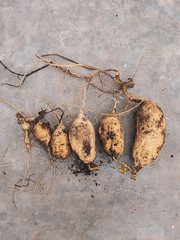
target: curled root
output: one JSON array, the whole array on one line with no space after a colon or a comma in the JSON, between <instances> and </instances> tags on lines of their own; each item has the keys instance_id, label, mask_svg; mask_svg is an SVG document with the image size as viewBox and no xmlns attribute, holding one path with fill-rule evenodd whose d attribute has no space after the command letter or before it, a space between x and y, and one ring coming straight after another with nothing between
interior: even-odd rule
<instances>
[{"instance_id":1,"label":"curled root","mask_svg":"<svg viewBox=\"0 0 180 240\"><path fill-rule=\"evenodd\" d=\"M45 197L47 198L50 194L52 190L53 184L54 186L55 176L55 167L51 154L49 146L47 150L48 150L48 155L50 159L51 163L53 167L53 173L51 185L49 190Z\"/></svg>"},{"instance_id":2,"label":"curled root","mask_svg":"<svg viewBox=\"0 0 180 240\"><path fill-rule=\"evenodd\" d=\"M50 168L51 166L51 162L48 167L46 169L40 176L36 182L34 189L32 190L33 192L33 198L32 202L36 201L35 200L35 197L36 189L41 179L46 173Z\"/></svg>"},{"instance_id":3,"label":"curled root","mask_svg":"<svg viewBox=\"0 0 180 240\"><path fill-rule=\"evenodd\" d=\"M124 174L125 175L129 169L129 172L130 170L133 179L136 180L137 179L136 172L137 171L134 171L126 164L121 161L117 160L113 155L113 160L123 165L123 167L118 171Z\"/></svg>"},{"instance_id":4,"label":"curled root","mask_svg":"<svg viewBox=\"0 0 180 240\"><path fill-rule=\"evenodd\" d=\"M29 151L29 155L26 168L25 170L24 177L22 181L21 190L23 190L24 182L26 178L28 167L29 169L29 165L31 156L31 151Z\"/></svg>"},{"instance_id":5,"label":"curled root","mask_svg":"<svg viewBox=\"0 0 180 240\"><path fill-rule=\"evenodd\" d=\"M49 196L52 190L53 184L54 186L55 174L55 166L50 152L50 148L48 147L47 149L49 158L50 158L51 163L49 165L46 169L40 176L36 182L35 186L33 190L33 203L35 200L35 193L38 185L42 177L47 173L51 166L52 164L53 168L53 174L50 188L48 192L45 197L46 198Z\"/></svg>"}]
</instances>

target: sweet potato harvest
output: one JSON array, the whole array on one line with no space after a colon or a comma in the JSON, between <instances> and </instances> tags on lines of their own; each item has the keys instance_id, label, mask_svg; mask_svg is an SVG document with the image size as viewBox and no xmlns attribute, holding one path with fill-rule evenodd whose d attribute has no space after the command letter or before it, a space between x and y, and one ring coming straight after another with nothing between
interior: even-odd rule
<instances>
[{"instance_id":1,"label":"sweet potato harvest","mask_svg":"<svg viewBox=\"0 0 180 240\"><path fill-rule=\"evenodd\" d=\"M21 78L20 83L15 87L21 87L27 77L49 66L55 67L72 76L81 79L89 85L106 94L118 94L114 107L108 115L85 108L85 104L81 107L71 104L62 104L63 107L69 105L81 108L79 114L72 124L68 134L64 123L65 121L56 113L57 107L54 108L46 101L57 118L58 124L56 128L52 131L50 124L44 122L42 119L48 112L44 109L35 117L27 117L12 104L4 100L0 101L7 103L17 110L17 117L18 121L25 133L25 142L29 155L28 161L24 176L22 183L22 188L26 177L31 155L31 144L29 136L32 130L33 135L38 141L44 145L49 157L54 170L51 188L53 184L55 173L55 168L52 156L59 159L66 159L70 154L72 149L76 153L80 160L86 164L89 170L99 170L99 167L92 167L91 165L94 161L96 157L95 131L92 122L85 116L83 111L85 110L101 114L106 116L101 122L98 129L99 138L101 141L105 152L109 155L116 161L123 164L123 168L119 170L124 174L129 170L135 180L138 172L155 160L158 156L165 142L166 130L166 123L164 115L160 107L154 102L145 98L139 98L129 93L126 88L133 88L134 84L133 80L142 62L143 55L134 76L124 83L120 78L120 72L114 69L108 69L104 70L84 64L82 64L58 54L44 54L46 55L36 56L39 60L32 65L24 74L17 73L9 69L0 61L4 68ZM124 138L123 129L118 115L125 114L137 107L137 113L136 134L132 150L132 154L134 165L134 171L126 164L116 158L123 153L124 147ZM118 113L116 108L118 99L122 92L128 99L127 107L132 101L139 104L125 112L126 106L123 112ZM72 68L78 67L84 70L83 74L77 73L74 69L72 72ZM35 65L40 63L44 65L30 72ZM55 58L62 61L69 62L68 64L58 63ZM43 174L38 180L34 189L34 192ZM8 83L2 83L9 86L15 86ZM85 71L91 72L91 74L84 74ZM99 79L95 82L91 81L95 78ZM84 93L84 98L83 102L85 102L86 95ZM105 76L105 80L101 81L103 76ZM107 78L110 83L106 84Z\"/></svg>"}]
</instances>

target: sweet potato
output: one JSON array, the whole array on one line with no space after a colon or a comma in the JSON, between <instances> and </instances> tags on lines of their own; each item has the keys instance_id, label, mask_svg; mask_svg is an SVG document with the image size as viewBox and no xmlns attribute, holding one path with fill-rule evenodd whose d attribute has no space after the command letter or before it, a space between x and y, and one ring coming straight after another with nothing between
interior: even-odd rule
<instances>
[{"instance_id":1,"label":"sweet potato","mask_svg":"<svg viewBox=\"0 0 180 240\"><path fill-rule=\"evenodd\" d=\"M64 159L68 157L70 153L71 152L70 147L68 136L66 130L66 129L62 121L63 120L61 120L56 129L53 131L51 141L52 154L57 158L62 159Z\"/></svg>"},{"instance_id":2,"label":"sweet potato","mask_svg":"<svg viewBox=\"0 0 180 240\"><path fill-rule=\"evenodd\" d=\"M111 156L117 157L118 155L122 154L122 153L124 149L124 140L123 129L119 119L116 115L110 115L103 119L102 122L101 122L98 130L99 136L102 142L104 150ZM114 110L111 112L115 114L115 111Z\"/></svg>"},{"instance_id":3,"label":"sweet potato","mask_svg":"<svg viewBox=\"0 0 180 240\"><path fill-rule=\"evenodd\" d=\"M52 157L50 148L50 144L52 133L51 129L48 123L42 122L40 119L34 126L32 131L35 138L42 143L45 147L48 153L49 159L50 157L51 164L53 167L53 175L51 185L49 190L47 194L46 193L46 197L50 194L54 183L55 177L55 166ZM33 202L35 197L35 192L38 185L41 179L48 170L49 170L50 166L50 164L47 169L44 172L38 179L34 188Z\"/></svg>"},{"instance_id":4,"label":"sweet potato","mask_svg":"<svg viewBox=\"0 0 180 240\"><path fill-rule=\"evenodd\" d=\"M82 109L81 109L77 118L75 119L70 128L69 134L69 138L71 146L74 152L78 155L79 159L83 161L86 165L87 164L89 169L92 170L95 168L91 169L90 164L90 163L94 161L96 156L95 137L95 131L92 123L87 119L83 113ZM96 168L96 169L100 170L97 168Z\"/></svg>"},{"instance_id":5,"label":"sweet potato","mask_svg":"<svg viewBox=\"0 0 180 240\"><path fill-rule=\"evenodd\" d=\"M48 146L51 139L51 129L49 125L50 124L45 123L41 121L39 121L34 125L33 130L33 134L35 138L47 147Z\"/></svg>"},{"instance_id":6,"label":"sweet potato","mask_svg":"<svg viewBox=\"0 0 180 240\"><path fill-rule=\"evenodd\" d=\"M166 128L166 123L164 115L161 109L157 104L150 100L145 100L141 105L137 113L137 117L136 134L135 140L133 148L133 158L135 166L135 171L137 172L141 170L143 168L148 165L156 159L165 142Z\"/></svg>"}]
</instances>

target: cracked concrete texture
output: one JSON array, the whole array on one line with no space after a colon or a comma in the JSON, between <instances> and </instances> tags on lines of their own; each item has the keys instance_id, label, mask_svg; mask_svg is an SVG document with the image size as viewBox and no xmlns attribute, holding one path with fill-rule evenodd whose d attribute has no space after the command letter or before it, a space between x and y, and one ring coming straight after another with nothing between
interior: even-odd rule
<instances>
[{"instance_id":1,"label":"cracked concrete texture","mask_svg":"<svg viewBox=\"0 0 180 240\"><path fill-rule=\"evenodd\" d=\"M135 87L129 91L140 97L146 97L156 102L163 110L167 123L167 131L166 142L158 162L143 169L139 174L136 182L132 180L129 172L125 177L118 172L120 166L104 153L101 145L97 139L97 156L95 162L102 170L89 176L81 174L75 176L69 168L78 160L73 152L67 160L56 160L56 178L52 193L46 200L42 195L47 191L52 175L52 168L43 179L44 189L38 189L34 205L32 202L32 193L22 193L16 192L15 197L16 210L12 200L12 192L9 188L19 181L23 176L28 156L22 138L17 139L23 133L16 121L15 112L10 106L1 103L0 107L1 121L0 126L1 157L12 138L16 140L12 143L0 166L0 239L27 240L33 239L74 240L151 240L172 240L179 239L180 233L180 194L179 185L180 159L179 143L180 133L179 129L180 111L179 103L180 75L179 71L180 61L179 40L180 6L179 1L162 0L158 1L110 1L52 0L43 1L39 0L15 1L0 0L0 43L1 47L0 58L8 67L18 72L24 73L32 63L36 61L35 54L58 53L80 62L104 69L111 68L120 70L122 80L132 77L145 50L151 48L155 49L145 52L144 61L135 79ZM64 103L73 103L78 92L84 84L81 80L65 75L61 71L51 68L47 68L28 78L20 90L4 86L0 87L1 99L5 99L11 102L27 115L34 115L43 107L48 107L43 101L44 97L54 106L61 104L64 98ZM32 148L32 157L28 174L35 174L31 177L36 180L49 164L49 160L46 151L36 142L31 134ZM135 132L135 121L134 112L120 118L123 126L125 137L125 150L119 159L133 166L131 153ZM87 92L86 107L95 111L110 112L114 102L114 96L102 94L90 87ZM64 121L68 129L73 120L78 115L78 109L71 107L66 107ZM0 76L1 82L8 82L16 84L20 81L5 70L0 65ZM104 117L85 111L86 116L94 123L96 131L99 121ZM57 124L52 114L45 119L50 121L52 127ZM83 97L82 92L77 99L76 104L81 105ZM124 99L120 99L120 105Z\"/></svg>"}]
</instances>

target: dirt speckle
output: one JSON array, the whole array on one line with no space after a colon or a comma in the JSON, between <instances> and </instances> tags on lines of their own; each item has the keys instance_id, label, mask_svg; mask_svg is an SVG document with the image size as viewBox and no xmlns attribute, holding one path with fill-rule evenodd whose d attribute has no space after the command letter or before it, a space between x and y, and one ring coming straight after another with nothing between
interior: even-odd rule
<instances>
[{"instance_id":1,"label":"dirt speckle","mask_svg":"<svg viewBox=\"0 0 180 240\"><path fill-rule=\"evenodd\" d=\"M149 130L151 131L144 131L143 134L145 135L153 131L154 130Z\"/></svg>"},{"instance_id":2,"label":"dirt speckle","mask_svg":"<svg viewBox=\"0 0 180 240\"><path fill-rule=\"evenodd\" d=\"M142 168L142 166L140 162L136 167L135 165L135 168L136 172L140 171Z\"/></svg>"},{"instance_id":3,"label":"dirt speckle","mask_svg":"<svg viewBox=\"0 0 180 240\"><path fill-rule=\"evenodd\" d=\"M166 135L165 131L162 131L161 133L164 137L164 139Z\"/></svg>"},{"instance_id":4,"label":"dirt speckle","mask_svg":"<svg viewBox=\"0 0 180 240\"><path fill-rule=\"evenodd\" d=\"M62 132L67 133L66 129L65 128L61 130L64 131Z\"/></svg>"},{"instance_id":5,"label":"dirt speckle","mask_svg":"<svg viewBox=\"0 0 180 240\"><path fill-rule=\"evenodd\" d=\"M83 151L88 155L86 156L90 155L91 148L90 144L88 140L84 140L86 141L83 141Z\"/></svg>"},{"instance_id":6,"label":"dirt speckle","mask_svg":"<svg viewBox=\"0 0 180 240\"><path fill-rule=\"evenodd\" d=\"M69 168L75 176L78 176L78 174L82 174L87 175L93 174L93 171L90 171L85 163L84 164L81 160L77 159L74 164L72 164Z\"/></svg>"},{"instance_id":7,"label":"dirt speckle","mask_svg":"<svg viewBox=\"0 0 180 240\"><path fill-rule=\"evenodd\" d=\"M100 184L95 181L97 180L94 180L94 182L96 186L100 186Z\"/></svg>"},{"instance_id":8,"label":"dirt speckle","mask_svg":"<svg viewBox=\"0 0 180 240\"><path fill-rule=\"evenodd\" d=\"M107 134L107 141L109 139L113 140L115 136L115 133L112 131L108 131Z\"/></svg>"},{"instance_id":9,"label":"dirt speckle","mask_svg":"<svg viewBox=\"0 0 180 240\"><path fill-rule=\"evenodd\" d=\"M109 151L111 154L111 156L116 156L117 154L115 150L113 149L112 144L109 150Z\"/></svg>"},{"instance_id":10,"label":"dirt speckle","mask_svg":"<svg viewBox=\"0 0 180 240\"><path fill-rule=\"evenodd\" d=\"M164 117L162 113L159 121L157 121L157 127L160 128L161 127L161 123L162 123Z\"/></svg>"},{"instance_id":11,"label":"dirt speckle","mask_svg":"<svg viewBox=\"0 0 180 240\"><path fill-rule=\"evenodd\" d=\"M42 121L41 127L44 129L48 129L49 131L49 125L51 124L43 122Z\"/></svg>"}]
</instances>

